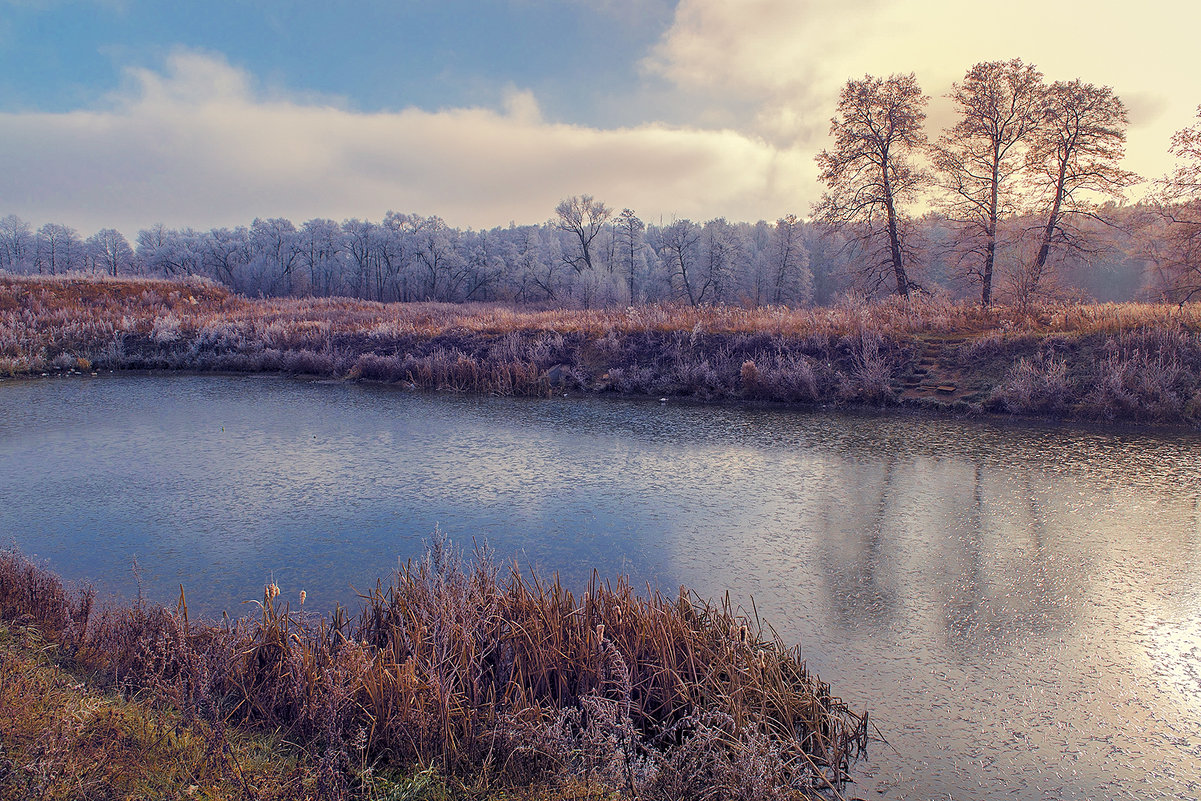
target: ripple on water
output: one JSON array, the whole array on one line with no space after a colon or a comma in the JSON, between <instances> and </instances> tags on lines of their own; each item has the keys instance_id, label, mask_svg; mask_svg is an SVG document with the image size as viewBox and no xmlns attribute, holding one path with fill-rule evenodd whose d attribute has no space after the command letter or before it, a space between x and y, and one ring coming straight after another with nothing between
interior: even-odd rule
<instances>
[{"instance_id":1,"label":"ripple on water","mask_svg":"<svg viewBox=\"0 0 1201 801\"><path fill-rule=\"evenodd\" d=\"M808 660L853 704L867 708L889 744L876 743L852 793L887 798L1196 798L1201 780L1201 438L1190 434L1129 432L899 416L845 415L580 399L535 401L416 395L381 386L320 384L265 377L142 377L0 384L0 531L66 575L132 595L131 560L136 555L148 596L169 603L184 583L192 611L235 610L272 577L290 593L306 588L309 608L329 609L416 553L437 526L463 544L484 536L499 556L561 573L569 584L586 582L592 567L670 590L683 581L702 594L749 604L789 642L800 642Z\"/></svg>"}]
</instances>

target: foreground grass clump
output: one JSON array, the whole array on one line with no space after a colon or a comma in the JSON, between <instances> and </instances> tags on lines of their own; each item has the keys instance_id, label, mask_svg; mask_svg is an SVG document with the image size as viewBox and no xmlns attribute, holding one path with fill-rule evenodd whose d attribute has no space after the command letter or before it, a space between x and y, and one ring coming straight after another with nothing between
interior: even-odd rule
<instances>
[{"instance_id":1,"label":"foreground grass clump","mask_svg":"<svg viewBox=\"0 0 1201 801\"><path fill-rule=\"evenodd\" d=\"M303 797L315 784L307 779L304 755L269 736L219 730L171 710L134 701L118 692L104 690L57 664L58 644L44 640L36 627L0 623L0 784L0 799L35 799L178 798L182 795L204 799L239 798L250 792L259 798Z\"/></svg>"},{"instance_id":2,"label":"foreground grass clump","mask_svg":"<svg viewBox=\"0 0 1201 801\"><path fill-rule=\"evenodd\" d=\"M180 746L191 784L233 787L246 798L495 798L808 799L843 786L851 763L867 746L867 717L854 714L806 669L797 651L765 637L757 622L690 597L637 596L626 583L604 584L595 577L584 596L500 568L482 554L471 560L437 542L423 559L407 564L388 586L376 586L354 619L340 608L327 618L291 611L273 584L264 589L260 616L217 624L189 620L183 596L175 610L141 604L95 610L90 591L70 592L57 578L12 552L0 553L0 620L41 633L63 667L103 678L110 687L202 732L197 744ZM247 759L234 741L248 732L269 732L296 747L269 780L247 778ZM14 767L0 774L0 788L30 787L31 771ZM118 780L95 780L108 789Z\"/></svg>"},{"instance_id":3,"label":"foreground grass clump","mask_svg":"<svg viewBox=\"0 0 1201 801\"><path fill-rule=\"evenodd\" d=\"M861 404L1139 422L1201 424L1201 304L1057 304L988 308L931 297L845 302L835 307L813 309L655 306L613 310L522 310L486 304L382 304L344 299L245 299L210 281L73 277L19 277L0 274L0 376L126 369L173 369L286 373L395 382L411 387L502 395L541 395L570 391L832 405Z\"/></svg>"}]
</instances>

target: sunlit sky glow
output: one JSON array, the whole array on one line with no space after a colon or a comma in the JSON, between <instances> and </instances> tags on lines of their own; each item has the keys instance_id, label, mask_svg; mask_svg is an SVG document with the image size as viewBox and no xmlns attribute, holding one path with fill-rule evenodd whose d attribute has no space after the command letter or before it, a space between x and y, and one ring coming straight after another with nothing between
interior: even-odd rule
<instances>
[{"instance_id":1,"label":"sunlit sky glow","mask_svg":"<svg viewBox=\"0 0 1201 801\"><path fill-rule=\"evenodd\" d=\"M974 62L1019 57L1041 68L1049 80L1078 78L1114 87L1132 115L1126 167L1152 178L1168 170L1170 134L1194 121L1201 93L1194 62L1194 32L1201 28L1201 4L1014 0L1003 6L948 0L372 0L362 3L114 0L0 0L0 214L67 223L86 235L105 225L130 233L154 223L202 228L247 223L256 216L381 218L387 210L442 215L451 225L478 227L544 221L562 197L586 192L654 221L679 217L751 220L806 213L819 193L813 155L824 146L839 87L851 76L914 71L931 102L931 134L951 118L945 92Z\"/></svg>"}]
</instances>

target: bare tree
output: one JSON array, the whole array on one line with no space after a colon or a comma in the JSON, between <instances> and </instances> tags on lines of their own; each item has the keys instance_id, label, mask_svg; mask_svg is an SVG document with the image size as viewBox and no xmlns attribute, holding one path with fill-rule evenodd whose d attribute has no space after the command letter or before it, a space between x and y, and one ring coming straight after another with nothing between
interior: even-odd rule
<instances>
[{"instance_id":1,"label":"bare tree","mask_svg":"<svg viewBox=\"0 0 1201 801\"><path fill-rule=\"evenodd\" d=\"M416 234L414 248L415 262L425 271L425 300L452 301L466 276L466 262L458 248L461 232L448 226L443 219L437 216L431 216L422 222Z\"/></svg>"},{"instance_id":2,"label":"bare tree","mask_svg":"<svg viewBox=\"0 0 1201 801\"><path fill-rule=\"evenodd\" d=\"M772 304L780 305L791 299L795 302L804 303L812 298L812 275L808 268L808 253L803 242L801 224L794 214L789 214L777 220L772 232L770 251L771 278L773 282Z\"/></svg>"},{"instance_id":3,"label":"bare tree","mask_svg":"<svg viewBox=\"0 0 1201 801\"><path fill-rule=\"evenodd\" d=\"M558 219L557 226L560 230L570 233L577 240L578 252L563 255L564 261L574 267L577 273L587 269L593 269L591 245L614 213L601 202L595 200L590 194L568 198L560 202L556 208Z\"/></svg>"},{"instance_id":4,"label":"bare tree","mask_svg":"<svg viewBox=\"0 0 1201 801\"><path fill-rule=\"evenodd\" d=\"M1156 215L1151 253L1161 275L1161 284L1166 295L1182 304L1201 294L1201 105L1196 123L1175 133L1169 150L1178 160L1173 172L1158 181L1154 204Z\"/></svg>"},{"instance_id":5,"label":"bare tree","mask_svg":"<svg viewBox=\"0 0 1201 801\"><path fill-rule=\"evenodd\" d=\"M82 241L78 233L68 226L56 223L47 223L38 229L35 241L35 252L34 259L39 273L53 274L72 270L81 266L82 256Z\"/></svg>"},{"instance_id":6,"label":"bare tree","mask_svg":"<svg viewBox=\"0 0 1201 801\"><path fill-rule=\"evenodd\" d=\"M115 277L121 272L131 272L134 260L134 252L123 234L113 228L105 228L88 238L85 243L88 257L95 266L109 275Z\"/></svg>"},{"instance_id":7,"label":"bare tree","mask_svg":"<svg viewBox=\"0 0 1201 801\"><path fill-rule=\"evenodd\" d=\"M646 227L644 222L638 218L633 210L625 208L617 218L617 233L621 246L622 258L627 271L629 298L631 304L636 303L635 281L636 277L637 257L643 246L642 237Z\"/></svg>"},{"instance_id":8,"label":"bare tree","mask_svg":"<svg viewBox=\"0 0 1201 801\"><path fill-rule=\"evenodd\" d=\"M700 280L693 285L696 292L695 304L727 301L736 268L745 261L747 243L738 229L724 218L716 218L705 223L702 229L700 270L698 276Z\"/></svg>"},{"instance_id":9,"label":"bare tree","mask_svg":"<svg viewBox=\"0 0 1201 801\"><path fill-rule=\"evenodd\" d=\"M305 222L298 233L298 246L302 266L308 269L308 291L315 295L333 295L336 277L339 270L338 258L343 249L343 233L337 222L327 219L314 218Z\"/></svg>"},{"instance_id":10,"label":"bare tree","mask_svg":"<svg viewBox=\"0 0 1201 801\"><path fill-rule=\"evenodd\" d=\"M1068 82L1055 82L1043 93L1038 130L1027 158L1030 181L1042 197L1042 220L1036 253L1019 276L1016 287L1020 300L1026 300L1037 291L1045 279L1053 250L1087 255L1096 251L1096 244L1073 224L1076 218L1085 217L1105 222L1094 199L1099 195L1120 201L1126 188L1141 180L1137 175L1118 166L1124 154L1125 134L1128 122L1125 106L1109 87L1098 87L1078 80Z\"/></svg>"},{"instance_id":11,"label":"bare tree","mask_svg":"<svg viewBox=\"0 0 1201 801\"><path fill-rule=\"evenodd\" d=\"M862 269L874 288L893 276L896 293L907 297L914 286L906 267L910 255L906 239L905 205L916 200L929 181L928 174L913 163L912 156L927 147L923 127L927 97L922 94L913 73L881 79L869 75L860 80L849 80L841 92L837 116L832 119L830 132L834 139L834 150L824 150L816 156L821 172L821 179L829 189L815 208L815 219L859 247L865 260Z\"/></svg>"},{"instance_id":12,"label":"bare tree","mask_svg":"<svg viewBox=\"0 0 1201 801\"><path fill-rule=\"evenodd\" d=\"M662 230L660 257L667 267L672 284L682 290L692 306L697 306L701 301L699 294L694 288L699 259L699 245L701 238L701 228L688 219L674 221Z\"/></svg>"},{"instance_id":13,"label":"bare tree","mask_svg":"<svg viewBox=\"0 0 1201 801\"><path fill-rule=\"evenodd\" d=\"M9 214L0 220L0 269L19 272L28 270L32 259L34 235L29 223L13 214Z\"/></svg>"},{"instance_id":14,"label":"bare tree","mask_svg":"<svg viewBox=\"0 0 1201 801\"><path fill-rule=\"evenodd\" d=\"M953 246L962 271L979 281L982 307L991 303L997 248L999 220L1016 212L1013 179L1024 166L1025 147L1031 143L1039 122L1044 89L1041 73L1032 65L1015 60L978 63L967 72L962 82L954 84L949 98L956 102L959 118L955 125L941 137L932 154L944 195L942 209L957 231Z\"/></svg>"}]
</instances>

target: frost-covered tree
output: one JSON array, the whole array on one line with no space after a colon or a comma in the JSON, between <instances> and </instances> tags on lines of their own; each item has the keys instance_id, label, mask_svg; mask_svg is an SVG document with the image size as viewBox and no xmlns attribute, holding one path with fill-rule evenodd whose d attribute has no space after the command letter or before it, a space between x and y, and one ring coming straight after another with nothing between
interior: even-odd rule
<instances>
[{"instance_id":1,"label":"frost-covered tree","mask_svg":"<svg viewBox=\"0 0 1201 801\"><path fill-rule=\"evenodd\" d=\"M15 272L27 272L33 268L34 234L29 223L13 214L0 218L0 269Z\"/></svg>"},{"instance_id":2,"label":"frost-covered tree","mask_svg":"<svg viewBox=\"0 0 1201 801\"><path fill-rule=\"evenodd\" d=\"M1076 223L1081 219L1103 219L1097 197L1121 199L1126 188L1140 180L1134 173L1121 168L1128 117L1124 104L1111 88L1077 81L1055 82L1043 93L1037 133L1027 158L1030 182L1040 201L1041 224L1035 254L1016 277L1015 290L1019 300L1025 300L1038 291L1043 282L1054 254L1088 253L1095 250L1095 239Z\"/></svg>"},{"instance_id":3,"label":"frost-covered tree","mask_svg":"<svg viewBox=\"0 0 1201 801\"><path fill-rule=\"evenodd\" d=\"M926 98L912 73L881 79L869 75L860 80L848 80L841 93L836 116L832 119L830 132L834 139L833 149L821 151L816 158L821 171L820 179L829 189L815 208L816 220L858 247L862 276L873 289L891 278L897 294L907 297L914 285L910 272L911 249L908 234L912 221L905 207L918 200L930 179L915 159L927 147L924 129Z\"/></svg>"},{"instance_id":4,"label":"frost-covered tree","mask_svg":"<svg viewBox=\"0 0 1201 801\"><path fill-rule=\"evenodd\" d=\"M314 218L305 222L297 233L297 249L299 254L301 269L307 273L308 292L315 295L326 296L334 294L340 283L342 266L339 259L343 249L343 237L341 227L334 220Z\"/></svg>"},{"instance_id":5,"label":"frost-covered tree","mask_svg":"<svg viewBox=\"0 0 1201 801\"><path fill-rule=\"evenodd\" d=\"M636 303L636 278L639 266L641 252L643 248L643 236L646 229L645 223L630 208L625 208L618 216L616 222L616 231L623 271L627 279L629 300L631 304Z\"/></svg>"},{"instance_id":6,"label":"frost-covered tree","mask_svg":"<svg viewBox=\"0 0 1201 801\"><path fill-rule=\"evenodd\" d=\"M1154 207L1156 212L1148 248L1159 269L1161 289L1166 296L1183 304L1201 294L1201 107L1197 107L1197 123L1176 132L1172 138L1170 151L1177 161L1172 172L1158 181Z\"/></svg>"},{"instance_id":7,"label":"frost-covered tree","mask_svg":"<svg viewBox=\"0 0 1201 801\"><path fill-rule=\"evenodd\" d=\"M83 243L78 233L68 226L56 223L46 223L38 229L35 241L35 265L39 273L55 274L83 268Z\"/></svg>"},{"instance_id":8,"label":"frost-covered tree","mask_svg":"<svg viewBox=\"0 0 1201 801\"><path fill-rule=\"evenodd\" d=\"M768 262L772 284L772 303L777 305L788 304L804 305L810 302L813 294L813 281L809 266L808 252L803 239L802 224L792 213L778 219L772 230L768 250Z\"/></svg>"},{"instance_id":9,"label":"frost-covered tree","mask_svg":"<svg viewBox=\"0 0 1201 801\"><path fill-rule=\"evenodd\" d=\"M563 257L566 263L573 267L578 273L586 269L593 270L593 243L614 213L602 202L596 200L590 195L572 196L560 202L556 208L558 228L571 236L575 245L572 249L564 252Z\"/></svg>"},{"instance_id":10,"label":"frost-covered tree","mask_svg":"<svg viewBox=\"0 0 1201 801\"><path fill-rule=\"evenodd\" d=\"M94 269L115 277L122 273L132 272L135 256L134 251L122 233L113 228L104 228L87 239L85 245L87 256Z\"/></svg>"},{"instance_id":11,"label":"frost-covered tree","mask_svg":"<svg viewBox=\"0 0 1201 801\"><path fill-rule=\"evenodd\" d=\"M693 306L699 305L703 298L700 292L700 279L699 275L701 227L689 220L685 219L675 221L661 230L659 256L667 268L671 284Z\"/></svg>"},{"instance_id":12,"label":"frost-covered tree","mask_svg":"<svg viewBox=\"0 0 1201 801\"><path fill-rule=\"evenodd\" d=\"M976 63L961 82L954 84L950 97L957 109L957 123L941 137L932 154L943 193L940 206L957 233L951 245L962 271L979 282L982 307L991 303L1000 223L1018 211L1018 183L1027 150L1037 135L1045 89L1041 73L1032 65L1015 60Z\"/></svg>"}]
</instances>

